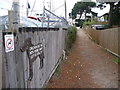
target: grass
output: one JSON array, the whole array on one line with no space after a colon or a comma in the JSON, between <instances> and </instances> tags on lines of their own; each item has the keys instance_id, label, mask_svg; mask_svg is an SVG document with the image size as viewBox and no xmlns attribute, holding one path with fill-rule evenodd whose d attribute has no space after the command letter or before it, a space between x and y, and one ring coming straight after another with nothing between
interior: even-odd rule
<instances>
[{"instance_id":1,"label":"grass","mask_svg":"<svg viewBox=\"0 0 120 90\"><path fill-rule=\"evenodd\" d=\"M97 42L93 39L91 39L91 41L96 43Z\"/></svg>"},{"instance_id":2,"label":"grass","mask_svg":"<svg viewBox=\"0 0 120 90\"><path fill-rule=\"evenodd\" d=\"M85 21L83 25L86 26L87 25L91 25L95 24L100 25L107 25L108 23L109 22L104 22L92 21L93 22L89 21Z\"/></svg>"},{"instance_id":3,"label":"grass","mask_svg":"<svg viewBox=\"0 0 120 90\"><path fill-rule=\"evenodd\" d=\"M72 47L72 46L76 39L77 28L75 27L69 27L67 31L68 31L67 34L65 41L66 49L66 51L69 51Z\"/></svg>"},{"instance_id":4,"label":"grass","mask_svg":"<svg viewBox=\"0 0 120 90\"><path fill-rule=\"evenodd\" d=\"M119 64L120 63L120 59L114 59L113 62L117 64Z\"/></svg>"},{"instance_id":5,"label":"grass","mask_svg":"<svg viewBox=\"0 0 120 90\"><path fill-rule=\"evenodd\" d=\"M54 73L54 75L59 76L60 74L60 70L61 72L60 68L59 64Z\"/></svg>"},{"instance_id":6,"label":"grass","mask_svg":"<svg viewBox=\"0 0 120 90\"><path fill-rule=\"evenodd\" d=\"M71 64L73 63L69 60L67 60L68 65L69 64Z\"/></svg>"}]
</instances>

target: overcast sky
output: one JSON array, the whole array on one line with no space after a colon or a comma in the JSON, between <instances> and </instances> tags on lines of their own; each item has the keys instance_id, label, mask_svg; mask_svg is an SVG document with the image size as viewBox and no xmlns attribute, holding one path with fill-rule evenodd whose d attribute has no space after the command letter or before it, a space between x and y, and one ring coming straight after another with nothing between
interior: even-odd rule
<instances>
[{"instance_id":1,"label":"overcast sky","mask_svg":"<svg viewBox=\"0 0 120 90\"><path fill-rule=\"evenodd\" d=\"M50 9L50 1L51 1L51 10L54 11L55 14L59 16L63 16L65 15L64 11L65 13L64 8L64 0L33 0L28 0L29 3L31 8L30 7L29 14L29 15L33 15L32 16L36 14L37 13L42 13L43 7L43 1L45 6L47 9ZM10 10L11 10L12 6L12 0L0 0L1 3L0 8L0 16L7 14L7 11ZM27 5L26 7L27 3L26 5L27 0L19 0L20 2L20 15L25 16L26 14L26 9ZM67 15L70 13L75 3L76 3L81 0L66 0L67 8ZM106 9L102 10L98 9L91 9L95 12L99 12L98 13L99 16L107 12L109 12L109 4ZM31 14L31 11L33 7L35 1L35 5L33 10Z\"/></svg>"}]
</instances>

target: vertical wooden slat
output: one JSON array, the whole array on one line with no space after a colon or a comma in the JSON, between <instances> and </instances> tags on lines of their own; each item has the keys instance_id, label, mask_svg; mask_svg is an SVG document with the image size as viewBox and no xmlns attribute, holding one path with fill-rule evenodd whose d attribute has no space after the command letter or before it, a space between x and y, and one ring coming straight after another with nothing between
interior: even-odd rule
<instances>
[{"instance_id":1,"label":"vertical wooden slat","mask_svg":"<svg viewBox=\"0 0 120 90\"><path fill-rule=\"evenodd\" d=\"M119 43L118 45L119 42L118 37L119 33L118 35L119 29L118 28L114 28L102 30L97 30L89 28L87 28L88 31L87 32L92 38L94 40L98 43L103 47L118 55L120 55L118 53L119 45L118 47Z\"/></svg>"},{"instance_id":2,"label":"vertical wooden slat","mask_svg":"<svg viewBox=\"0 0 120 90\"><path fill-rule=\"evenodd\" d=\"M10 88L41 88L47 80L51 75L53 73L53 69L54 69L59 59L62 55L64 47L65 41L65 31L61 30L63 29L57 30L49 30L46 28L48 30L44 31L38 31L38 28L22 28L22 29L21 33L17 33L16 37L15 38L15 50L14 52L6 53L5 54L4 49L3 47L3 52L1 52L5 55L3 56L5 75L5 87ZM29 61L28 56L26 51L22 52L20 49L24 44L26 39L29 39L27 38L31 38L32 44L35 45L39 43L42 43L44 47L44 57L45 55L44 62L44 66L41 70L39 67L40 67L40 59L38 56L37 58L33 63L33 77L31 81L28 80L29 76ZM29 30L33 30L31 29L36 30L33 32Z\"/></svg>"},{"instance_id":3,"label":"vertical wooden slat","mask_svg":"<svg viewBox=\"0 0 120 90\"><path fill-rule=\"evenodd\" d=\"M0 30L0 82L1 80L0 85L0 89L2 89L2 42L3 44L2 39L2 30Z\"/></svg>"},{"instance_id":4,"label":"vertical wooden slat","mask_svg":"<svg viewBox=\"0 0 120 90\"><path fill-rule=\"evenodd\" d=\"M120 27L118 27L118 35L117 33L118 37L117 35L118 44L117 42L118 48L117 47L118 50L118 54L120 57ZM119 75L120 77L120 72ZM119 66L120 68L120 65ZM120 82L119 81L119 83L120 83ZM120 86L119 85L119 87L120 87Z\"/></svg>"}]
</instances>

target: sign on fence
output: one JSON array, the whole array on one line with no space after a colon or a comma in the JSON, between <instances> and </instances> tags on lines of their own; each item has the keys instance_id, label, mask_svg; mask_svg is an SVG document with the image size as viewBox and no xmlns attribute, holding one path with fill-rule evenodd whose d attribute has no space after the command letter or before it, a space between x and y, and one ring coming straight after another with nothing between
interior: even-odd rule
<instances>
[{"instance_id":1,"label":"sign on fence","mask_svg":"<svg viewBox=\"0 0 120 90\"><path fill-rule=\"evenodd\" d=\"M38 56L40 59L40 69L44 68L43 67L43 66L44 52L42 43L39 43L35 45L32 44L31 39L32 38L28 38L28 40L27 38L24 44L21 48L21 50L22 52L27 51L27 53L29 60L29 73L30 75L28 80L30 80L31 81L33 77L33 66L32 66L34 61L37 59Z\"/></svg>"},{"instance_id":2,"label":"sign on fence","mask_svg":"<svg viewBox=\"0 0 120 90\"><path fill-rule=\"evenodd\" d=\"M11 35L7 35L3 36L5 37L5 52L6 52L14 51L14 35L12 33Z\"/></svg>"}]
</instances>

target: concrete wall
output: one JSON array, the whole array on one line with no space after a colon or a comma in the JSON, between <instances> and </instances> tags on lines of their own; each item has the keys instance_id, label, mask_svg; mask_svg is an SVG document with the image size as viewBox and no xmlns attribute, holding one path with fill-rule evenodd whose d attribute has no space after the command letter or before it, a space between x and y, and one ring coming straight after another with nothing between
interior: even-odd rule
<instances>
[{"instance_id":1,"label":"concrete wall","mask_svg":"<svg viewBox=\"0 0 120 90\"><path fill-rule=\"evenodd\" d=\"M4 45L3 46L3 58L2 58L4 66L4 74L5 76L3 80L3 88L39 88L43 87L43 86L50 76L55 67L57 63L59 63L62 57L63 51L64 49L66 30L56 28L20 28L19 31L19 33L17 34L14 33L15 38L15 50L11 52L6 53ZM26 38L27 39L30 38L33 45L35 45L39 43L42 43L44 48L44 57L43 64L44 64L43 68L40 69L40 59L38 56L36 59L33 63L33 77L31 81L29 80L28 79L30 75L30 64L28 56L26 51L23 52L20 50L23 46L25 42ZM6 33L2 34L5 35Z\"/></svg>"}]
</instances>

